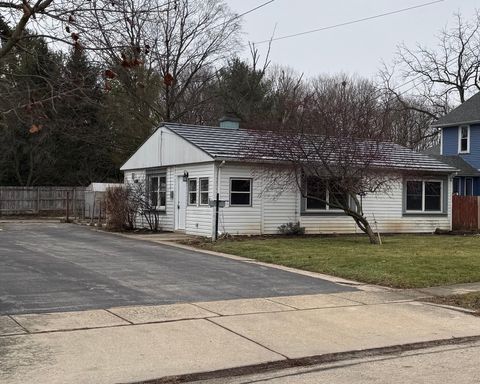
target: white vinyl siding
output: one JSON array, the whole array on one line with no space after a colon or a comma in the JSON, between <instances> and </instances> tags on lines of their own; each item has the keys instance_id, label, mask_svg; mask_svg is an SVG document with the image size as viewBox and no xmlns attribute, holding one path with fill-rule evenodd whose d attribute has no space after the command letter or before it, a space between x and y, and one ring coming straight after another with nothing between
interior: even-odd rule
<instances>
[{"instance_id":1,"label":"white vinyl siding","mask_svg":"<svg viewBox=\"0 0 480 384\"><path fill-rule=\"evenodd\" d=\"M220 221L219 230L233 235L266 234L278 234L278 226L285 223L299 221L306 229L306 233L311 234L358 233L360 232L353 219L342 212L330 215L301 215L301 195L292 185L282 193L278 191L264 190L267 181L262 180L261 172L256 172L254 167L243 165L228 164L221 168L220 176L221 182L221 200L229 200L229 183L231 178L253 178L252 189L252 207L238 207L227 204L225 208L220 210ZM431 233L437 228L450 230L451 206L451 179L448 184L448 207L447 214L441 215L405 216L403 210L404 189L403 181L396 181L388 193L372 194L363 197L363 208L373 228L385 233Z\"/></svg>"},{"instance_id":2,"label":"white vinyl siding","mask_svg":"<svg viewBox=\"0 0 480 384\"><path fill-rule=\"evenodd\" d=\"M172 180L171 182L172 173L170 169L166 169L161 172L166 176L166 206L164 212L159 213L159 229L165 231L173 231L173 203L170 199L170 191L172 187ZM124 178L124 183L131 185L134 189L136 184L148 183L148 179L146 170L125 171ZM140 228L148 228L148 224L143 215L139 212L136 219L137 226ZM138 183L134 183L136 179Z\"/></svg>"},{"instance_id":3,"label":"white vinyl siding","mask_svg":"<svg viewBox=\"0 0 480 384\"><path fill-rule=\"evenodd\" d=\"M220 208L219 219L219 233L227 232L232 235L247 235L276 234L279 226L286 223L299 221L306 229L306 234L360 233L359 229L351 218L342 213L329 215L301 215L301 196L295 185L291 185L286 189L267 187L268 183L255 166L227 162L219 171L220 200L226 201L225 208ZM387 194L371 194L363 197L363 207L373 228L383 233L431 233L437 228L450 230L452 181L448 182L448 198L447 215L404 215L404 181L397 181ZM208 199L215 199L216 189L216 173L214 163L180 165L167 168L167 201L165 214L160 216L162 230L174 231L174 197L178 176L182 176L186 170L191 178L197 178L200 185L201 178L208 178ZM214 223L214 209L205 204L186 207L186 234L211 237L213 233ZM229 205L230 191L230 182L231 178L252 179L251 206L233 206ZM132 172L141 183L146 174L144 170L125 171L125 182L133 183ZM143 221L143 227L148 224Z\"/></svg>"},{"instance_id":4,"label":"white vinyl siding","mask_svg":"<svg viewBox=\"0 0 480 384\"><path fill-rule=\"evenodd\" d=\"M207 205L200 204L200 193L197 193L197 203L194 205L187 205L186 212L186 233L199 236L212 237L213 219L213 208L208 205L208 199L213 199L214 191L213 192L214 178L214 162L209 163L184 165L175 168L178 176L183 175L184 170L188 172L189 178L193 178L197 180L197 192L200 188L200 180L204 179L208 179L208 184Z\"/></svg>"}]
</instances>

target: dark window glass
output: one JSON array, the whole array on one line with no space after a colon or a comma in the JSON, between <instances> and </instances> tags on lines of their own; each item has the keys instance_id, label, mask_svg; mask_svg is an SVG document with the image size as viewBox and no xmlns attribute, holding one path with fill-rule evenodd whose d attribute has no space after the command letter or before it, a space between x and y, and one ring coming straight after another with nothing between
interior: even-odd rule
<instances>
[{"instance_id":1,"label":"dark window glass","mask_svg":"<svg viewBox=\"0 0 480 384\"><path fill-rule=\"evenodd\" d=\"M209 180L205 178L206 179L200 179L200 204L203 205L208 205L209 189Z\"/></svg>"},{"instance_id":2,"label":"dark window glass","mask_svg":"<svg viewBox=\"0 0 480 384\"><path fill-rule=\"evenodd\" d=\"M329 194L328 199L330 204L330 209L341 209L347 205L348 198L346 194L340 191L335 185L331 184L330 185Z\"/></svg>"},{"instance_id":3,"label":"dark window glass","mask_svg":"<svg viewBox=\"0 0 480 384\"><path fill-rule=\"evenodd\" d=\"M233 193L231 194L230 203L232 205L250 205L250 194L244 193Z\"/></svg>"},{"instance_id":4,"label":"dark window glass","mask_svg":"<svg viewBox=\"0 0 480 384\"><path fill-rule=\"evenodd\" d=\"M150 195L150 203L152 207L156 207L158 204L158 193L159 181L158 177L150 177L150 183L149 187Z\"/></svg>"},{"instance_id":5,"label":"dark window glass","mask_svg":"<svg viewBox=\"0 0 480 384\"><path fill-rule=\"evenodd\" d=\"M158 192L159 200L159 206L161 207L165 207L166 205L166 176L163 176L159 177L159 194Z\"/></svg>"},{"instance_id":6,"label":"dark window glass","mask_svg":"<svg viewBox=\"0 0 480 384\"><path fill-rule=\"evenodd\" d=\"M197 203L197 179L189 179L188 187L189 195L189 204L192 205L196 205Z\"/></svg>"},{"instance_id":7,"label":"dark window glass","mask_svg":"<svg viewBox=\"0 0 480 384\"><path fill-rule=\"evenodd\" d=\"M425 182L425 211L441 211L441 191L442 187L441 182Z\"/></svg>"},{"instance_id":8,"label":"dark window glass","mask_svg":"<svg viewBox=\"0 0 480 384\"><path fill-rule=\"evenodd\" d=\"M465 195L468 196L472 196L473 194L473 179L469 178L465 179Z\"/></svg>"},{"instance_id":9,"label":"dark window glass","mask_svg":"<svg viewBox=\"0 0 480 384\"><path fill-rule=\"evenodd\" d=\"M160 191L166 191L166 178L167 177L163 176L159 178L160 180Z\"/></svg>"},{"instance_id":10,"label":"dark window glass","mask_svg":"<svg viewBox=\"0 0 480 384\"><path fill-rule=\"evenodd\" d=\"M327 192L326 183L322 180L318 178L314 177L307 177L306 193L307 197L306 206L307 209L318 210L325 210L327 205L326 202L327 196Z\"/></svg>"},{"instance_id":11,"label":"dark window glass","mask_svg":"<svg viewBox=\"0 0 480 384\"><path fill-rule=\"evenodd\" d=\"M460 137L461 143L461 152L467 152L468 150L469 144L468 146L469 136L469 127L467 126L462 126L461 129L461 139Z\"/></svg>"},{"instance_id":12,"label":"dark window glass","mask_svg":"<svg viewBox=\"0 0 480 384\"><path fill-rule=\"evenodd\" d=\"M460 194L460 179L457 177L456 176L453 180L453 193L456 194Z\"/></svg>"},{"instance_id":13,"label":"dark window glass","mask_svg":"<svg viewBox=\"0 0 480 384\"><path fill-rule=\"evenodd\" d=\"M230 204L233 205L251 205L251 179L231 179L231 183Z\"/></svg>"},{"instance_id":14,"label":"dark window glass","mask_svg":"<svg viewBox=\"0 0 480 384\"><path fill-rule=\"evenodd\" d=\"M250 183L251 181L247 179L241 180L236 179L231 181L231 191L234 192L250 192Z\"/></svg>"},{"instance_id":15,"label":"dark window glass","mask_svg":"<svg viewBox=\"0 0 480 384\"><path fill-rule=\"evenodd\" d=\"M423 185L422 181L407 181L407 194L406 209L409 211L421 211L422 209L423 189Z\"/></svg>"}]
</instances>

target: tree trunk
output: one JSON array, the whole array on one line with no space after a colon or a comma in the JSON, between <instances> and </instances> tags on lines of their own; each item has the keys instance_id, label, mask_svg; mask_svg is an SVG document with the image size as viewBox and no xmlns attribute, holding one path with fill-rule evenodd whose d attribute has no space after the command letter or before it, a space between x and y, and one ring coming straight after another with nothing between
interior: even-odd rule
<instances>
[{"instance_id":1,"label":"tree trunk","mask_svg":"<svg viewBox=\"0 0 480 384\"><path fill-rule=\"evenodd\" d=\"M371 227L369 223L367 222L365 226L365 232L368 236L371 244L375 245L379 245L380 243L378 236L375 234Z\"/></svg>"},{"instance_id":2,"label":"tree trunk","mask_svg":"<svg viewBox=\"0 0 480 384\"><path fill-rule=\"evenodd\" d=\"M375 233L371 227L368 221L365 217L361 215L355 214L356 215L351 215L354 219L357 225L364 233L368 235L371 244L375 245L379 245L380 243L378 236Z\"/></svg>"}]
</instances>

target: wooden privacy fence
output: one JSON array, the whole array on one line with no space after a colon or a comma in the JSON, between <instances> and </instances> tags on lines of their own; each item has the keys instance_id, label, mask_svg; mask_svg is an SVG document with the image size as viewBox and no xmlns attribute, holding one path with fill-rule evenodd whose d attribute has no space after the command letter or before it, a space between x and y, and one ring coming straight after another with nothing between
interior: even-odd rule
<instances>
[{"instance_id":1,"label":"wooden privacy fence","mask_svg":"<svg viewBox=\"0 0 480 384\"><path fill-rule=\"evenodd\" d=\"M458 196L454 195L452 202L452 230L469 231L476 231L480 229L480 197L476 196Z\"/></svg>"},{"instance_id":2,"label":"wooden privacy fence","mask_svg":"<svg viewBox=\"0 0 480 384\"><path fill-rule=\"evenodd\" d=\"M68 203L69 214L73 216L82 215L84 211L85 187L0 187L0 215L25 214L43 214L54 215L58 214L63 215L66 213Z\"/></svg>"}]
</instances>

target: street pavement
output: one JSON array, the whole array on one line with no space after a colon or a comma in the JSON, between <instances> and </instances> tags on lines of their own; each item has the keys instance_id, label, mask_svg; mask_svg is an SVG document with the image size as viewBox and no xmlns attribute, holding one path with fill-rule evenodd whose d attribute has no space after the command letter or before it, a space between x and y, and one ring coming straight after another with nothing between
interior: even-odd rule
<instances>
[{"instance_id":1,"label":"street pavement","mask_svg":"<svg viewBox=\"0 0 480 384\"><path fill-rule=\"evenodd\" d=\"M204 380L195 383L200 384L316 384L323 383L346 384L376 384L397 383L420 384L469 384L480 383L480 372L478 368L480 357L480 342L462 344L437 347L394 354L387 354L379 356L346 360L333 363L286 369L265 373L255 374L238 377L224 377L216 379Z\"/></svg>"}]
</instances>

